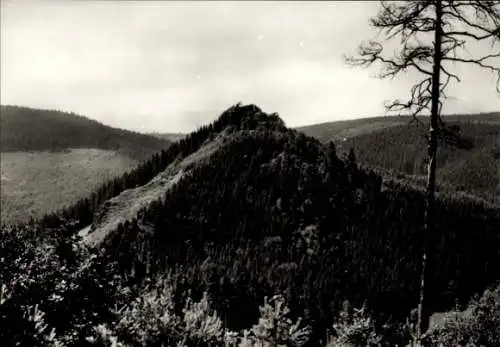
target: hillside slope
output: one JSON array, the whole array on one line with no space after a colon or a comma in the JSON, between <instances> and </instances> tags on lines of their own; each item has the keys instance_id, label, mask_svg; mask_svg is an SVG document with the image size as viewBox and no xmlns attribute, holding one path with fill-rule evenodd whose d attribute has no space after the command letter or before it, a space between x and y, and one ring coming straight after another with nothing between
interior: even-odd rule
<instances>
[{"instance_id":1,"label":"hillside slope","mask_svg":"<svg viewBox=\"0 0 500 347\"><path fill-rule=\"evenodd\" d=\"M0 219L1 223L9 223L26 221L30 218L39 218L47 214L63 208L87 196L89 191L95 189L104 182L120 176L137 166L138 162L128 156L120 154L115 151L96 149L75 148L62 152L12 152L0 153L1 159L1 164Z\"/></svg>"},{"instance_id":2,"label":"hillside slope","mask_svg":"<svg viewBox=\"0 0 500 347\"><path fill-rule=\"evenodd\" d=\"M8 223L25 221L32 217L38 218L75 202L104 182L122 175L153 154L168 146L172 142L151 136L109 127L88 118L71 113L2 105L0 110L1 186L1 212L0 219L2 223Z\"/></svg>"},{"instance_id":3,"label":"hillside slope","mask_svg":"<svg viewBox=\"0 0 500 347\"><path fill-rule=\"evenodd\" d=\"M414 124L411 117L407 116L387 116L383 117L374 117L340 121L320 123L316 124L298 127L296 129L306 134L306 135L315 137L324 142L330 141L341 142L350 138L372 133L381 130L398 126ZM477 122L493 124L497 125L500 124L500 112L488 112L490 113L467 114L444 115L443 118L446 122ZM419 117L420 120L425 121L426 117Z\"/></svg>"},{"instance_id":4,"label":"hillside slope","mask_svg":"<svg viewBox=\"0 0 500 347\"><path fill-rule=\"evenodd\" d=\"M459 146L440 139L437 157L437 183L441 186L448 186L452 189L471 193L494 202L500 202L500 123L482 122L476 122L466 119L460 122L448 122L449 125L460 125L460 136L468 142L466 146ZM426 173L427 151L427 142L425 137L426 129L404 126L394 127L348 139L339 146L344 152L353 147L359 162L372 167L380 167L384 169L394 170L417 177L425 177Z\"/></svg>"},{"instance_id":5,"label":"hillside slope","mask_svg":"<svg viewBox=\"0 0 500 347\"><path fill-rule=\"evenodd\" d=\"M91 119L72 113L50 110L43 110L17 106L1 105L0 109L1 121L1 134L0 141L2 152L29 151L60 151L70 148L88 148L117 151L136 160L144 160L165 147L169 141L152 136L110 127Z\"/></svg>"},{"instance_id":6,"label":"hillside slope","mask_svg":"<svg viewBox=\"0 0 500 347\"><path fill-rule=\"evenodd\" d=\"M130 345L154 346L164 342L174 346L178 326L204 326L204 333L223 344L220 336L195 318L213 320L203 307L187 321L178 323L162 310L171 310L181 314L192 296L196 301L207 291L206 301L224 320L224 328L240 331L258 323L260 305L266 298L280 293L287 299L294 321L299 316L312 328L307 346L318 346L346 301L359 308L365 301L381 332L385 322L403 322L418 302L422 245L422 222L425 206L425 192L403 180L382 178L370 171L360 169L353 157L340 158L332 144L326 145L315 139L287 128L277 114L267 115L254 105L237 105L225 111L217 121L190 134L119 179L101 188L57 216L48 216L36 229L36 233L56 243L59 257L71 259L76 270L67 275L63 271L27 293L23 291L11 301L10 315L22 318L16 307L25 300L33 304L35 292L39 299L47 322L60 336L76 331L72 338L81 341L99 324L107 324L120 339ZM468 301L470 297L500 279L500 237L498 233L500 210L486 203L440 193L436 208L436 231L429 240L429 276L427 280L427 315ZM74 255L71 250L78 247L66 240L80 230L84 241L94 249L93 257ZM6 323L10 332L2 341L21 338L23 325ZM53 299L48 288L55 287L62 277L69 287L58 291L60 299ZM192 333L185 344L209 346L203 336ZM404 343L387 333L391 345ZM9 239L6 245L17 245L18 239ZM9 247L9 254L26 246ZM61 218L75 220L67 226ZM125 319L120 313L128 310L130 315Z\"/></svg>"},{"instance_id":7,"label":"hillside slope","mask_svg":"<svg viewBox=\"0 0 500 347\"><path fill-rule=\"evenodd\" d=\"M94 218L94 222L85 237L87 243L94 245L99 245L107 237L108 233L116 230L119 224L136 218L138 213L142 210L163 197L181 178L190 173L188 167L194 162L203 160L209 158L212 153L218 149L225 138L224 133L221 133L218 137L195 151L181 160L176 160L145 185L123 191L121 194L105 202L103 208Z\"/></svg>"},{"instance_id":8,"label":"hillside slope","mask_svg":"<svg viewBox=\"0 0 500 347\"><path fill-rule=\"evenodd\" d=\"M323 141L334 140L340 152L347 152L354 147L356 156L359 162L373 168L377 167L386 171L398 172L414 176L413 180L425 183L424 177L426 173L427 147L426 137L427 133L427 118L419 118L423 124L410 123L411 118L397 117L386 117L382 118L366 119L347 122L338 122L331 124L320 124L300 129L307 134L314 136ZM441 189L458 190L473 194L493 202L500 202L500 113L492 113L471 115L452 115L443 117L448 127L459 126L460 139L465 140L460 147L450 141L440 140L438 151L438 174L437 179L438 185Z\"/></svg>"}]
</instances>

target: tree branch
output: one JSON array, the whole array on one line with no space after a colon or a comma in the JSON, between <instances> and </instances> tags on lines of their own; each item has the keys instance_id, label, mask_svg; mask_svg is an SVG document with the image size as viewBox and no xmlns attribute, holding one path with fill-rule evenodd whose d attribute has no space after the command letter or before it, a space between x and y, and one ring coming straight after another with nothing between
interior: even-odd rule
<instances>
[{"instance_id":1,"label":"tree branch","mask_svg":"<svg viewBox=\"0 0 500 347\"><path fill-rule=\"evenodd\" d=\"M476 41L480 41L484 40L488 38L491 38L497 35L500 31L496 30L494 32L480 36L467 31L451 31L445 32L443 36L461 36L475 39Z\"/></svg>"},{"instance_id":2,"label":"tree branch","mask_svg":"<svg viewBox=\"0 0 500 347\"><path fill-rule=\"evenodd\" d=\"M424 68L420 63L424 63L431 64L432 49L430 46L422 45L413 45L406 44L403 48L399 56L397 56L393 59L387 59L381 55L383 49L381 44L375 41L369 41L369 42L361 45L358 50L358 57L344 57L345 61L352 66L359 66L366 67L378 62L382 63L385 67L385 71L381 72L378 77L381 78L393 77L402 71L406 71L410 68L414 68L425 75L431 76L433 74Z\"/></svg>"},{"instance_id":3,"label":"tree branch","mask_svg":"<svg viewBox=\"0 0 500 347\"><path fill-rule=\"evenodd\" d=\"M422 17L423 12L434 2L430 0L425 1L420 1L408 2L403 5L381 1L381 5L382 9L376 17L371 19L370 22L373 27L378 28L385 33L388 39L391 39L400 34L402 35L402 40L406 41L409 37L418 32L429 32L434 30L434 23L432 18L428 17Z\"/></svg>"},{"instance_id":4,"label":"tree branch","mask_svg":"<svg viewBox=\"0 0 500 347\"><path fill-rule=\"evenodd\" d=\"M428 77L412 87L411 91L411 95L409 101L405 103L400 102L398 99L388 104L385 104L385 107L388 112L398 112L400 116L402 111L408 110L412 116L416 116L426 109L430 110L431 96L431 92L432 78Z\"/></svg>"},{"instance_id":5,"label":"tree branch","mask_svg":"<svg viewBox=\"0 0 500 347\"><path fill-rule=\"evenodd\" d=\"M441 66L441 71L446 75L449 77L453 78L458 82L460 83L461 81L461 79L456 75L447 71L444 66Z\"/></svg>"},{"instance_id":6,"label":"tree branch","mask_svg":"<svg viewBox=\"0 0 500 347\"><path fill-rule=\"evenodd\" d=\"M428 77L432 76L431 67L433 65L434 51L432 44L420 43L418 35L436 30L436 20L433 16L435 0L422 1L393 2L381 1L382 6L377 16L371 19L371 25L385 34L384 40L390 40L396 37L400 37L402 46L398 53L390 57L383 56L383 45L376 41L369 41L359 46L357 57L344 57L348 65L367 67L377 63L382 64L382 69L377 78L394 78L401 72L406 71L412 68ZM468 38L478 42L489 38L493 39L493 45L500 40L500 7L496 1L461 1L443 0L443 4L441 58L441 62L464 63L469 63L498 74L496 90L500 93L500 64L496 65L490 60L500 57L500 52L487 55L477 58L460 56L461 50L467 51ZM429 78L426 78L412 88L410 101L403 103L397 100L385 105L387 111L411 110L417 114L430 107L430 86L427 85ZM439 85L440 94L443 99L447 99L446 90L452 80L460 83L462 79L451 71L449 66L441 64L440 73L444 75L443 82ZM471 20L471 14L468 10L472 11L476 18ZM440 109L443 102L440 100Z\"/></svg>"},{"instance_id":7,"label":"tree branch","mask_svg":"<svg viewBox=\"0 0 500 347\"><path fill-rule=\"evenodd\" d=\"M498 8L498 2L490 1L469 1L467 2L454 4L452 1L447 7L453 11L443 11L443 16L451 16L458 22L466 24L469 28L473 28L483 33L480 35L476 34L472 34L469 30L448 32L447 35L458 35L471 37L479 41L492 37L493 38L500 38L500 11ZM475 10L475 13L477 21L474 23L469 20L466 14L463 13L460 9L461 5ZM485 25L491 21L493 23L491 28Z\"/></svg>"},{"instance_id":8,"label":"tree branch","mask_svg":"<svg viewBox=\"0 0 500 347\"><path fill-rule=\"evenodd\" d=\"M463 63L476 65L484 69L490 70L492 72L497 74L496 92L500 93L500 65L494 65L484 62L485 60L493 58L500 58L500 51L499 53L487 55L477 59L468 59L457 57L443 57L442 60L447 61Z\"/></svg>"}]
</instances>

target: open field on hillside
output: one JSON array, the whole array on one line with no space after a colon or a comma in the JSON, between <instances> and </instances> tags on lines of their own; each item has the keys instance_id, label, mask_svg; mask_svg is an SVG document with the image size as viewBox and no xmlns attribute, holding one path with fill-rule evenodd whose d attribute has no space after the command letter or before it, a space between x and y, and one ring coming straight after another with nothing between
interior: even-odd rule
<instances>
[{"instance_id":1,"label":"open field on hillside","mask_svg":"<svg viewBox=\"0 0 500 347\"><path fill-rule=\"evenodd\" d=\"M348 138L365 134L391 127L406 124L411 120L406 117L376 117L372 118L368 118L322 123L295 128L299 131L302 131L307 135L315 137L322 141L340 141L344 138Z\"/></svg>"},{"instance_id":2,"label":"open field on hillside","mask_svg":"<svg viewBox=\"0 0 500 347\"><path fill-rule=\"evenodd\" d=\"M19 152L1 153L1 222L6 223L19 220L27 220L30 216L38 217L72 203L88 195L88 192L107 179L120 175L135 166L137 162L129 157L109 150L91 149L72 149L65 152Z\"/></svg>"},{"instance_id":3,"label":"open field on hillside","mask_svg":"<svg viewBox=\"0 0 500 347\"><path fill-rule=\"evenodd\" d=\"M366 135L386 129L404 125L411 127L415 127L415 123L411 124L412 118L408 116L395 116L374 117L322 123L298 127L296 129L303 132L307 135L315 137L322 141L327 141L331 140L335 142L339 142L351 138L359 136ZM488 113L483 113L467 115L444 115L443 119L446 123L453 122L482 123L486 123L494 125L500 124L500 112L490 112ZM422 121L427 121L427 117L418 117Z\"/></svg>"}]
</instances>

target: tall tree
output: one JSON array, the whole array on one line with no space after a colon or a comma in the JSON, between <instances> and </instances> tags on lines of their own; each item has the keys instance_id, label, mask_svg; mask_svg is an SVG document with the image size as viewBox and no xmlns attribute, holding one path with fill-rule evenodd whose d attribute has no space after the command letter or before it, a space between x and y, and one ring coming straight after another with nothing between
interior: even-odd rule
<instances>
[{"instance_id":1,"label":"tall tree","mask_svg":"<svg viewBox=\"0 0 500 347\"><path fill-rule=\"evenodd\" d=\"M370 20L371 26L378 30L385 44L374 40L360 44L357 56L344 57L349 65L367 67L379 62L383 66L378 78L393 78L412 69L422 78L413 86L408 100L404 102L395 100L385 105L387 111L405 112L411 114L414 118L426 111L430 111L430 125L428 135L427 204L424 226L424 238L425 246L422 258L420 293L418 308L417 340L421 341L422 331L428 327L429 312L424 312L425 283L428 254L429 250L428 241L434 227L435 184L436 180L436 157L438 145L438 138L449 139L452 129L446 127L441 117L442 104L447 98L446 91L451 81L461 82L460 77L452 70L459 64L472 65L480 69L488 70L498 76L496 88L500 94L500 47L496 44L500 43L500 1L490 1L417 0L396 2L381 1L381 8L378 14ZM490 41L490 46L484 45L488 53L472 55L469 49L474 44L481 43ZM393 44L399 48L395 54L387 55L385 51Z\"/></svg>"}]
</instances>

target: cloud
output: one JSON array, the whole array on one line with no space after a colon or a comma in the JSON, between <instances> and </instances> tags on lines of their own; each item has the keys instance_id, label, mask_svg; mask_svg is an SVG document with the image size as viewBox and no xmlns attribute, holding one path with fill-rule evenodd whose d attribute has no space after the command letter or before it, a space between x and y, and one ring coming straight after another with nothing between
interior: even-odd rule
<instances>
[{"instance_id":1,"label":"cloud","mask_svg":"<svg viewBox=\"0 0 500 347\"><path fill-rule=\"evenodd\" d=\"M342 62L342 54L354 52L358 43L373 36L367 18L376 13L378 4L374 2L159 2L117 2L13 1L2 1L1 56L1 103L60 109L81 113L110 125L145 131L189 131L217 117L222 110L239 101L256 103L268 112L277 111L290 126L322 121L381 115L384 100L407 95L413 76L392 81L382 81L369 78L376 70L351 69ZM452 104L452 110L468 107L478 110L492 109L498 104L493 85L468 70L463 70L464 79L471 82L455 87L452 92L459 99Z\"/></svg>"}]
</instances>

